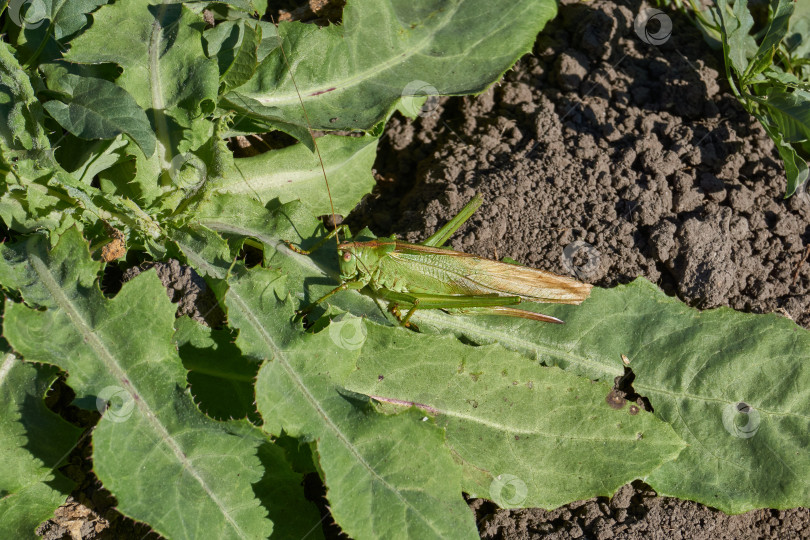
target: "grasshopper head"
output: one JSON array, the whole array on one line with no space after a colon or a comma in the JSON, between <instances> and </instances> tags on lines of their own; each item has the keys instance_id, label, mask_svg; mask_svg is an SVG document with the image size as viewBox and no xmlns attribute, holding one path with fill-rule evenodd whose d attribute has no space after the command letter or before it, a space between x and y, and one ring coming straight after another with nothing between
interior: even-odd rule
<instances>
[{"instance_id":1,"label":"grasshopper head","mask_svg":"<svg viewBox=\"0 0 810 540\"><path fill-rule=\"evenodd\" d=\"M338 245L339 262L341 278L344 281L358 281L369 283L375 273L378 269L382 258L395 247L395 242L375 240L366 242L346 242Z\"/></svg>"},{"instance_id":2,"label":"grasshopper head","mask_svg":"<svg viewBox=\"0 0 810 540\"><path fill-rule=\"evenodd\" d=\"M358 261L362 256L362 250L358 250L354 242L340 243L338 247L339 264L341 279L345 281L355 280L361 272L357 265L362 265L362 261Z\"/></svg>"}]
</instances>

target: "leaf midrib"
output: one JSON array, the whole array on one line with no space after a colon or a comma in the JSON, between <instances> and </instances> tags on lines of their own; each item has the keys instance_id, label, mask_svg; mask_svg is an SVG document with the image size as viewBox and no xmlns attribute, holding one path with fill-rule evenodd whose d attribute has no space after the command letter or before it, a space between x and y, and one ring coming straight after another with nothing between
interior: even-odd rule
<instances>
[{"instance_id":1,"label":"leaf midrib","mask_svg":"<svg viewBox=\"0 0 810 540\"><path fill-rule=\"evenodd\" d=\"M436 533L437 537L441 537L441 531L437 530L432 522L411 504L409 500L383 478L364 458L322 406L318 400L308 389L299 375L293 368L286 356L286 351L277 346L274 339L268 333L242 297L231 287L228 292L229 297L237 302L239 308L247 318L249 322L261 337L264 343L273 355L274 359L281 365L291 381L319 416L324 420L327 427L332 431L334 435L354 457L357 463L361 464L371 477L375 479L398 498L402 503L413 511L432 530Z\"/></svg>"},{"instance_id":2,"label":"leaf midrib","mask_svg":"<svg viewBox=\"0 0 810 540\"><path fill-rule=\"evenodd\" d=\"M29 253L31 264L45 288L49 291L57 306L61 308L82 336L86 344L92 349L118 382L129 390L131 396L142 396L138 399L133 399L136 407L140 410L142 419L156 432L160 440L165 442L185 470L190 472L191 476L195 478L212 501L219 508L222 515L231 525L236 533L243 538L249 537L229 513L223 503L197 471L192 462L187 459L180 446L160 422L157 415L142 397L143 395L126 375L125 371L112 353L74 306L54 277L49 271L47 264L35 253Z\"/></svg>"}]
</instances>

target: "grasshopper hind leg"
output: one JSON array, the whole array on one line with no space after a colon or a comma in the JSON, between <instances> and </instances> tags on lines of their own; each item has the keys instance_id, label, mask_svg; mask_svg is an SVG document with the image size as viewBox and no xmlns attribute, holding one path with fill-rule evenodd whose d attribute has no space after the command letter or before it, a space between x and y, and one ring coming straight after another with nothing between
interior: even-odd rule
<instances>
[{"instance_id":1,"label":"grasshopper hind leg","mask_svg":"<svg viewBox=\"0 0 810 540\"><path fill-rule=\"evenodd\" d=\"M413 293L402 293L386 290L377 290L378 295L391 303L389 308L403 326L412 326L410 319L417 310L424 309L440 309L445 311L468 315L493 315L517 317L539 321L560 324L564 322L554 317L511 307L524 301L517 296L481 295L470 296L440 295ZM411 305L405 317L401 318L399 308L401 304Z\"/></svg>"}]
</instances>

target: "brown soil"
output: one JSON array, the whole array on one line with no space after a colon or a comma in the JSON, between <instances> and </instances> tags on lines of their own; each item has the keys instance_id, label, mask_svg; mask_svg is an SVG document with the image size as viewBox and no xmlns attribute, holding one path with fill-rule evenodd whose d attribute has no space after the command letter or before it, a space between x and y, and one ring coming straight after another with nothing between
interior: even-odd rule
<instances>
[{"instance_id":1,"label":"brown soil","mask_svg":"<svg viewBox=\"0 0 810 540\"><path fill-rule=\"evenodd\" d=\"M810 511L803 509L786 511L758 510L732 517L698 503L666 497L657 497L653 490L640 486L627 485L620 489L612 499L600 498L576 502L551 511L536 509L509 511L497 509L490 502L479 499L472 501L471 506L479 518L479 530L483 538L564 540L578 538L599 540L616 539L673 540L690 539L722 540L761 539L800 539L810 537Z\"/></svg>"},{"instance_id":2,"label":"brown soil","mask_svg":"<svg viewBox=\"0 0 810 540\"><path fill-rule=\"evenodd\" d=\"M606 288L643 276L691 305L702 309L724 305L748 312L780 312L806 327L810 324L810 264L801 264L809 238L810 195L784 199L786 178L774 146L756 121L740 107L725 85L722 57L708 48L696 28L675 13L671 38L658 47L643 42L633 30L634 17L646 6L636 2L596 2L562 4L559 16L541 33L532 56L524 58L504 81L479 97L442 99L414 121L396 116L389 125L377 158L378 188L350 217L351 225L366 224L377 234L397 233L411 241L421 240L454 215L478 191L485 204L451 241L453 248L489 257L510 256L522 263L571 275ZM646 485L627 485L611 499L599 498L577 502L550 512L539 509L505 511L484 500L471 500L483 538L661 538L810 538L810 509L759 510L733 517L694 502L656 496Z\"/></svg>"},{"instance_id":3,"label":"brown soil","mask_svg":"<svg viewBox=\"0 0 810 540\"><path fill-rule=\"evenodd\" d=\"M382 179L414 179L408 184L388 182L351 217L354 223L365 222L378 234L398 233L412 240L422 239L458 212L477 190L483 195L484 205L451 242L454 248L486 256L507 255L525 264L577 276L605 288L643 276L695 307L708 308L723 305L751 312L781 311L807 327L810 278L810 264L803 266L793 280L809 236L810 196L783 199L786 181L777 153L763 130L721 85L722 59L711 51L691 24L673 13L673 37L659 48L642 42L633 31L633 18L640 7L594 2L561 6L559 17L542 32L532 57L525 57L503 82L477 98L449 99L414 123L396 116L389 125L376 166Z\"/></svg>"}]
</instances>

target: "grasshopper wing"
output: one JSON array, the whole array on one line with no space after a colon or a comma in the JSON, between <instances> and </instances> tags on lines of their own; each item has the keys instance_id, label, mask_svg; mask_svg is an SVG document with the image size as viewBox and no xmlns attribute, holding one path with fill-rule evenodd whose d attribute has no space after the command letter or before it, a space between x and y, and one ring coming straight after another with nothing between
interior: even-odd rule
<instances>
[{"instance_id":1,"label":"grasshopper wing","mask_svg":"<svg viewBox=\"0 0 810 540\"><path fill-rule=\"evenodd\" d=\"M389 265L397 266L411 274L417 271L430 279L431 284L430 290L423 291L412 288L412 292L428 292L440 294L495 294L507 296L519 296L529 301L551 303L579 304L589 296L592 285L580 282L575 279L528 267L494 261L466 253L396 241L396 250L389 253ZM443 285L437 286L440 281Z\"/></svg>"}]
</instances>

